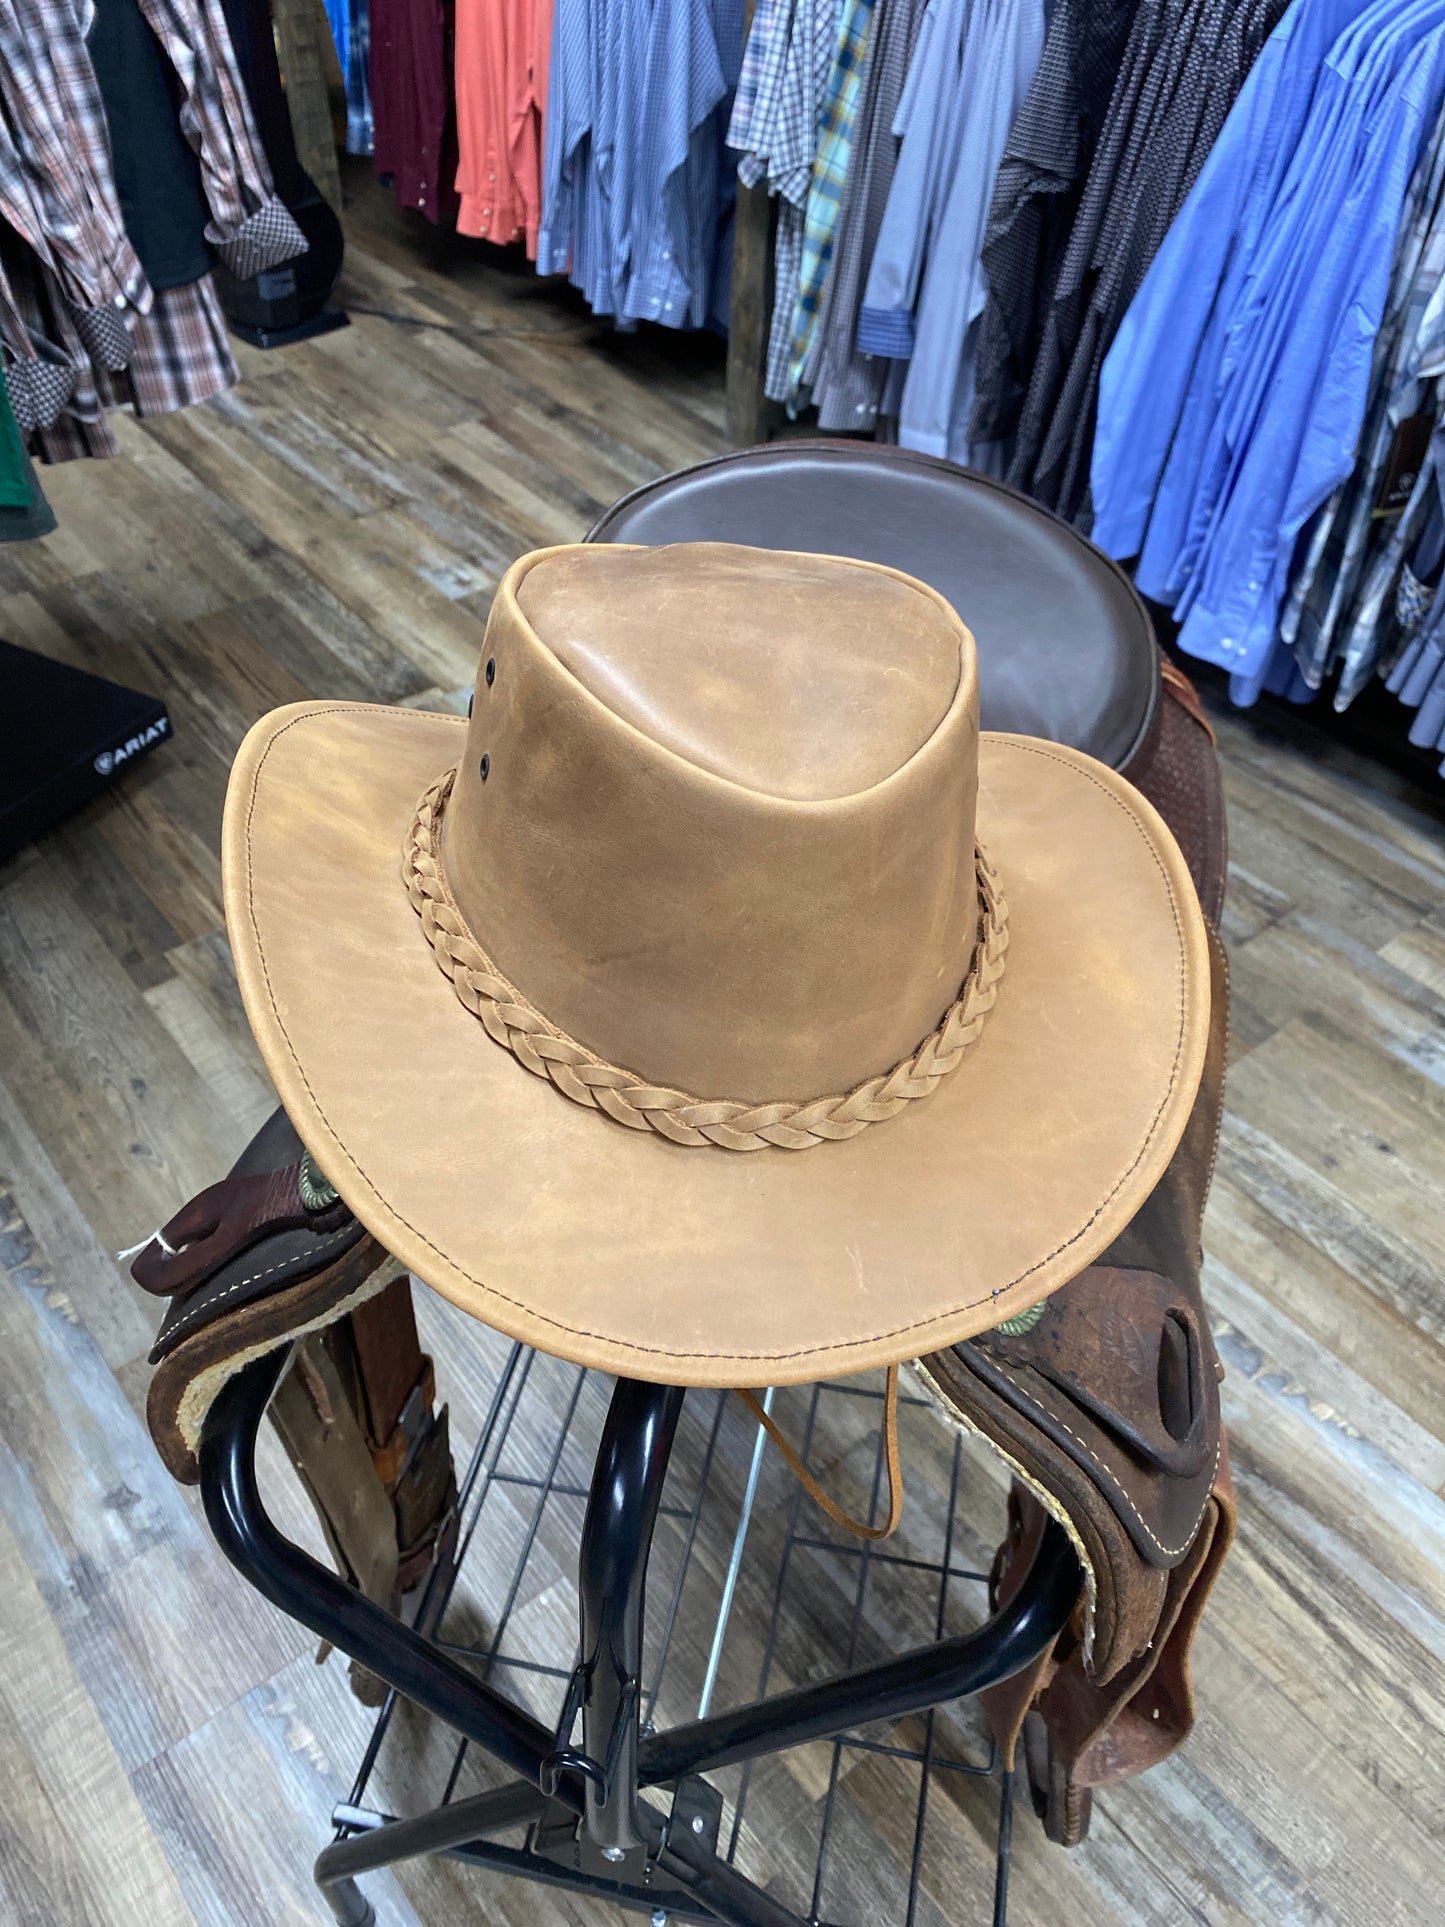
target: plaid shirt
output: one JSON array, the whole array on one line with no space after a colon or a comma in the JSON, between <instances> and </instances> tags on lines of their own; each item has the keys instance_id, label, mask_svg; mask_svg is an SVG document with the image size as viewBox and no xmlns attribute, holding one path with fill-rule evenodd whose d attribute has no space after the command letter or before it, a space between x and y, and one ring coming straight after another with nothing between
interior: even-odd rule
<instances>
[{"instance_id":1,"label":"plaid shirt","mask_svg":"<svg viewBox=\"0 0 1445 1927\"><path fill-rule=\"evenodd\" d=\"M115 386L126 385L137 417L167 413L205 401L234 386L240 377L211 275L180 287L157 291L151 312L137 321L133 330L134 353L129 367Z\"/></svg>"},{"instance_id":2,"label":"plaid shirt","mask_svg":"<svg viewBox=\"0 0 1445 1927\"><path fill-rule=\"evenodd\" d=\"M774 0L754 18L728 144L743 150L738 169L740 180L751 187L765 178L779 202L774 248L774 300L764 390L770 399L785 400L789 387L794 311L802 265L806 209L818 140L819 118L833 64L838 29L834 0Z\"/></svg>"},{"instance_id":3,"label":"plaid shirt","mask_svg":"<svg viewBox=\"0 0 1445 1927\"><path fill-rule=\"evenodd\" d=\"M841 202L848 171L876 0L845 0L839 20L836 47L819 114L818 135L804 217L798 283L793 310L787 402L792 414L804 397L805 376L819 326L820 312L832 260Z\"/></svg>"},{"instance_id":4,"label":"plaid shirt","mask_svg":"<svg viewBox=\"0 0 1445 1927\"><path fill-rule=\"evenodd\" d=\"M72 0L0 0L0 96L8 129L0 128L0 211L57 277L67 300L78 309L147 305L149 291L141 265L127 239L110 169L108 132L99 91Z\"/></svg>"},{"instance_id":5,"label":"plaid shirt","mask_svg":"<svg viewBox=\"0 0 1445 1927\"><path fill-rule=\"evenodd\" d=\"M243 280L305 252L308 243L276 193L236 61L220 0L140 0L141 9L176 71L181 87L180 126L200 159L204 192L213 217L205 236L232 272Z\"/></svg>"},{"instance_id":6,"label":"plaid shirt","mask_svg":"<svg viewBox=\"0 0 1445 1927\"><path fill-rule=\"evenodd\" d=\"M80 0L0 0L0 213L15 232L0 264L0 340L6 352L6 384L16 411L46 461L113 454L117 447L104 410L128 402L140 414L156 414L206 399L235 383L238 375L211 277L158 294L151 289L125 231L113 182L105 108L81 31ZM245 277L304 251L305 238L276 196L217 0L140 0L147 18L176 70L181 86L180 124L199 155L212 220L206 234L235 272Z\"/></svg>"}]
</instances>

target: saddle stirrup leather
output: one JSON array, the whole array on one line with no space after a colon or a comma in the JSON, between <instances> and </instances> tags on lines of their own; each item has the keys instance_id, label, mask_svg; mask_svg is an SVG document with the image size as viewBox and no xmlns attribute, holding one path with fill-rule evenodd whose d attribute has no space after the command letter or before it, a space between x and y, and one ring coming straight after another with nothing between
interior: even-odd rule
<instances>
[{"instance_id":1,"label":"saddle stirrup leather","mask_svg":"<svg viewBox=\"0 0 1445 1927\"><path fill-rule=\"evenodd\" d=\"M310 1159L285 1114L278 1110L258 1132L228 1176L190 1201L136 1255L131 1271L143 1288L169 1300L154 1347L147 1413L151 1434L168 1469L183 1484L199 1479L197 1454L207 1412L225 1383L248 1362L287 1340L296 1340L291 1365L270 1408L271 1420L314 1507L338 1570L369 1598L392 1609L450 1546L457 1495L446 1408L437 1409L433 1361L420 1350L409 1276L364 1230ZM367 1703L377 1703L378 1684L353 1665L352 1687Z\"/></svg>"},{"instance_id":2,"label":"saddle stirrup leather","mask_svg":"<svg viewBox=\"0 0 1445 1927\"><path fill-rule=\"evenodd\" d=\"M1065 1525L1085 1570L1085 1589L1070 1630L1033 1667L985 1693L986 1711L1007 1766L1021 1740L1034 1803L1051 1839L1073 1846L1087 1835L1092 1787L1117 1782L1161 1761L1184 1741L1195 1719L1188 1653L1201 1611L1234 1534L1234 1501L1217 1388L1221 1375L1200 1293L1201 1226L1222 1111L1228 1008L1227 965L1216 929L1225 878L1224 809L1211 731L1188 679L1168 665L1157 733L1130 775L1170 823L1185 853L1210 927L1212 1026L1204 1073L1187 1129L1164 1176L1126 1230L1099 1259L1033 1311L919 1363L922 1383L946 1418L982 1436L1014 1471L1007 1534L995 1557L991 1586L994 1604L1007 1599L1026 1571L1047 1515Z\"/></svg>"}]
</instances>

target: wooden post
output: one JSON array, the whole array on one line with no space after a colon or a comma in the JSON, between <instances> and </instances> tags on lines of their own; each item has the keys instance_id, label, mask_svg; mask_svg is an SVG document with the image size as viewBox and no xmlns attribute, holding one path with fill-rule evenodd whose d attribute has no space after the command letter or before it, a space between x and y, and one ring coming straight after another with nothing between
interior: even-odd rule
<instances>
[{"instance_id":1,"label":"wooden post","mask_svg":"<svg viewBox=\"0 0 1445 1927\"><path fill-rule=\"evenodd\" d=\"M765 181L751 188L739 184L735 216L726 379L728 436L736 447L766 440L770 410L764 391L772 286L770 269L773 210Z\"/></svg>"},{"instance_id":2,"label":"wooden post","mask_svg":"<svg viewBox=\"0 0 1445 1927\"><path fill-rule=\"evenodd\" d=\"M734 227L726 382L728 436L735 446L746 446L767 440L770 410L765 394L766 360L772 297L771 259L774 211L765 180L750 188L738 183ZM751 32L756 0L744 0L744 45Z\"/></svg>"},{"instance_id":3,"label":"wooden post","mask_svg":"<svg viewBox=\"0 0 1445 1927\"><path fill-rule=\"evenodd\" d=\"M330 29L321 0L273 0L273 15L289 110L300 163L338 216L342 210L342 193L328 83L326 54L330 41Z\"/></svg>"}]
</instances>

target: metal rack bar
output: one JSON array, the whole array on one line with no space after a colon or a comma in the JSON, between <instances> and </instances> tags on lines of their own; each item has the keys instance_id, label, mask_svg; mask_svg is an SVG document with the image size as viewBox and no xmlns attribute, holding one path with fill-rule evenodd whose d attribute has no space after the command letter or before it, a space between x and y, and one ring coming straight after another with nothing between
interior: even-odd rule
<instances>
[{"instance_id":1,"label":"metal rack bar","mask_svg":"<svg viewBox=\"0 0 1445 1927\"><path fill-rule=\"evenodd\" d=\"M686 1426L682 1392L623 1381L615 1387L598 1444L585 1373L569 1374L563 1392L533 1354L513 1346L503 1361L460 1492L457 1563L429 1573L412 1627L384 1613L279 1535L262 1510L254 1476L255 1433L284 1355L248 1367L216 1401L202 1447L202 1489L209 1520L226 1555L278 1606L348 1652L459 1734L438 1808L400 1821L364 1800L394 1717L395 1691L381 1710L349 1800L335 1811L338 1836L317 1867L338 1920L361 1923L367 1914L354 1874L432 1851L638 1907L644 1898L680 1918L715 1918L744 1927L799 1927L805 1917L776 1902L738 1867L753 1760L813 1738L831 1741L832 1757L806 1922L822 1927L847 1755L871 1755L921 1776L898 1927L918 1927L930 1776L937 1770L982 1775L990 1766L954 1756L942 1743L935 1706L1018 1670L1058 1634L1077 1597L1078 1569L1062 1532L1048 1534L1021 1593L980 1628L945 1638L951 1587L978 1579L956 1557L962 1453L955 1440L940 1558L843 1546L799 1530L802 1488L792 1489L780 1548L775 1511L746 1571L777 1555L778 1571L755 1701L657 1733L640 1728L679 1689L665 1690L702 1525L715 1505L721 1442L728 1405L694 1399ZM553 1501L571 1505L579 1488L561 1471L569 1450L593 1453L595 1471L582 1529L580 1670L501 1650ZM846 1648L850 1671L768 1696L792 1570L838 1554L853 1562ZM473 1641L444 1637L444 1616L467 1553L487 1538L482 1516L492 1493L536 1496L507 1515L520 1542L511 1570L480 1570L500 1600ZM929 1643L859 1666L872 1577L935 1578ZM490 1684L497 1669L519 1680L572 1682L561 1726L550 1728ZM666 1609L649 1657L642 1616L645 1567L659 1520L671 1522L655 1561ZM509 1787L456 1798L472 1745L522 1777ZM743 1763L726 1850L715 1847L721 1794L697 1778ZM802 1457L809 1463L825 1396L880 1397L853 1385L812 1387ZM852 1729L923 1712L922 1745L897 1732L868 1736ZM707 1664L720 1691L729 1617L718 1611ZM677 1788L671 1820L643 1793L647 1788ZM872 1515L876 1517L884 1461L881 1441L873 1448ZM751 1466L742 1516L751 1521L760 1483ZM490 1837L531 1824L525 1849ZM549 1527L549 1585L556 1568L557 1526ZM583 1714L581 1748L571 1747L573 1713ZM511 1464L521 1450L543 1477ZM689 1825L675 1821L690 1797Z\"/></svg>"}]
</instances>

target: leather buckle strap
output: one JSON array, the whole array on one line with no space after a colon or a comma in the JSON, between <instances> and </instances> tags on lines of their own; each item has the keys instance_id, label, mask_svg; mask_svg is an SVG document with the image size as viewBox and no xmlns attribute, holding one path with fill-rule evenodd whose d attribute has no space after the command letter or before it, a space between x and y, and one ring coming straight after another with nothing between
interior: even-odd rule
<instances>
[{"instance_id":1,"label":"leather buckle strap","mask_svg":"<svg viewBox=\"0 0 1445 1927\"><path fill-rule=\"evenodd\" d=\"M352 1215L304 1155L300 1161L274 1171L223 1179L197 1194L145 1245L130 1267L133 1279L151 1295L171 1297L190 1290L248 1248L274 1233L304 1229L324 1232L339 1229Z\"/></svg>"}]
</instances>

